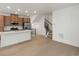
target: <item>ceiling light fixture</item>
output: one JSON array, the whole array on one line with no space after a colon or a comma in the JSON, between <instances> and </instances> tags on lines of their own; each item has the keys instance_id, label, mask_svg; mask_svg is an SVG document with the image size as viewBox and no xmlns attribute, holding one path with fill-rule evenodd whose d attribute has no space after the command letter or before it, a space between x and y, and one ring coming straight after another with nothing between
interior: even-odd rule
<instances>
[{"instance_id":1,"label":"ceiling light fixture","mask_svg":"<svg viewBox=\"0 0 79 59\"><path fill-rule=\"evenodd\" d=\"M28 13L27 9L25 12L26 13Z\"/></svg>"},{"instance_id":2,"label":"ceiling light fixture","mask_svg":"<svg viewBox=\"0 0 79 59\"><path fill-rule=\"evenodd\" d=\"M34 11L34 14L38 13L36 12L38 11Z\"/></svg>"},{"instance_id":3,"label":"ceiling light fixture","mask_svg":"<svg viewBox=\"0 0 79 59\"><path fill-rule=\"evenodd\" d=\"M17 11L20 11L20 9L17 9Z\"/></svg>"},{"instance_id":4,"label":"ceiling light fixture","mask_svg":"<svg viewBox=\"0 0 79 59\"><path fill-rule=\"evenodd\" d=\"M9 6L6 7L9 9L11 9L11 7Z\"/></svg>"}]
</instances>

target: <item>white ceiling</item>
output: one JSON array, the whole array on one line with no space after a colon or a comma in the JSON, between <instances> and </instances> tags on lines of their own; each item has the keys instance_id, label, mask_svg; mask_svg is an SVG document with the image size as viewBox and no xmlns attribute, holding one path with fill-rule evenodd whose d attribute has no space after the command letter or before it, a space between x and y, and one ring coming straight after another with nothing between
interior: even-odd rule
<instances>
[{"instance_id":1,"label":"white ceiling","mask_svg":"<svg viewBox=\"0 0 79 59\"><path fill-rule=\"evenodd\" d=\"M16 12L18 8L22 10L18 12L18 15L27 15L25 12L26 9L28 12L28 14L33 15L34 14L33 11L36 10L38 12L35 14L47 14L52 13L52 10L57 10L62 8L67 7L74 5L79 5L78 3L0 3L0 6L1 12L10 13L15 13ZM7 6L10 6L11 8L12 9L7 9Z\"/></svg>"}]
</instances>

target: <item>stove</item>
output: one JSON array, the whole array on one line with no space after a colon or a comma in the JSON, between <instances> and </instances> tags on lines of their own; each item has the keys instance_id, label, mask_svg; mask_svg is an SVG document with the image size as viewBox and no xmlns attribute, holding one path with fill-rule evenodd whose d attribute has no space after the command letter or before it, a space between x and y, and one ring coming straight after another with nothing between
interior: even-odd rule
<instances>
[{"instance_id":1,"label":"stove","mask_svg":"<svg viewBox=\"0 0 79 59\"><path fill-rule=\"evenodd\" d=\"M9 30L18 30L17 26L16 28L13 27Z\"/></svg>"}]
</instances>

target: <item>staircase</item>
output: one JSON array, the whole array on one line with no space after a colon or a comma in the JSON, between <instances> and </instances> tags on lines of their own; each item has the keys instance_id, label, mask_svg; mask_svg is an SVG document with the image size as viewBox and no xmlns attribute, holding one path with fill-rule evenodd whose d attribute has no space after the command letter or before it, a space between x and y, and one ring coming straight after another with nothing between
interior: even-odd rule
<instances>
[{"instance_id":1,"label":"staircase","mask_svg":"<svg viewBox=\"0 0 79 59\"><path fill-rule=\"evenodd\" d=\"M52 31L49 31L48 35L47 36L47 37L52 39Z\"/></svg>"},{"instance_id":2,"label":"staircase","mask_svg":"<svg viewBox=\"0 0 79 59\"><path fill-rule=\"evenodd\" d=\"M48 24L49 28L48 26L49 30L47 36L47 37L52 39L52 23L50 22L46 19L45 18L45 22Z\"/></svg>"}]
</instances>

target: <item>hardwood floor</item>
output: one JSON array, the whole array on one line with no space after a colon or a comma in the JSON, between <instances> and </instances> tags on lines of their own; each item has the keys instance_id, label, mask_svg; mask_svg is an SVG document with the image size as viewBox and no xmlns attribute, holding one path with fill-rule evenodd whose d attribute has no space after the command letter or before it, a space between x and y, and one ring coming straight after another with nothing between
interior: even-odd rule
<instances>
[{"instance_id":1,"label":"hardwood floor","mask_svg":"<svg viewBox=\"0 0 79 59\"><path fill-rule=\"evenodd\" d=\"M43 36L35 36L37 37L33 37L31 41L25 42L18 44L8 47L7 47L0 49L0 55L3 56L78 56L79 54L79 48L68 45L58 42L52 40L48 38L46 38Z\"/></svg>"}]
</instances>

